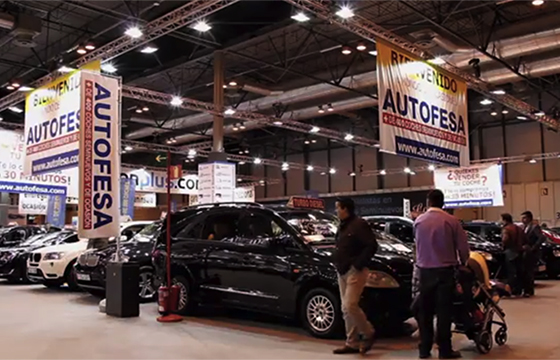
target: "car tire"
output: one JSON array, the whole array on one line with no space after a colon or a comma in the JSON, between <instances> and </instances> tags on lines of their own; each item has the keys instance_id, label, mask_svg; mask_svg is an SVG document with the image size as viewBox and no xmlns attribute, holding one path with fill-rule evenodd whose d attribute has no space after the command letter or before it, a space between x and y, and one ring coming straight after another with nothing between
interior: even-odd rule
<instances>
[{"instance_id":1,"label":"car tire","mask_svg":"<svg viewBox=\"0 0 560 360\"><path fill-rule=\"evenodd\" d=\"M155 278L154 270L150 267L144 267L140 269L139 278L140 278L139 287L139 298L141 302L149 302L154 301L158 293L157 289L154 284L154 276Z\"/></svg>"},{"instance_id":2,"label":"car tire","mask_svg":"<svg viewBox=\"0 0 560 360\"><path fill-rule=\"evenodd\" d=\"M191 301L192 297L192 287L190 283L187 278L181 275L177 275L172 278L172 284L179 287L178 301L177 308L177 313L183 315L187 315L192 314L195 307L194 301Z\"/></svg>"},{"instance_id":3,"label":"car tire","mask_svg":"<svg viewBox=\"0 0 560 360\"><path fill-rule=\"evenodd\" d=\"M300 319L305 329L312 335L319 338L334 338L340 336L343 332L343 321L339 297L329 290L322 288L316 288L307 292L300 302L300 307L299 311Z\"/></svg>"},{"instance_id":4,"label":"car tire","mask_svg":"<svg viewBox=\"0 0 560 360\"><path fill-rule=\"evenodd\" d=\"M74 267L76 260L72 260L68 265L65 271L64 280L71 291L80 291L81 289L77 282L76 275Z\"/></svg>"}]
</instances>

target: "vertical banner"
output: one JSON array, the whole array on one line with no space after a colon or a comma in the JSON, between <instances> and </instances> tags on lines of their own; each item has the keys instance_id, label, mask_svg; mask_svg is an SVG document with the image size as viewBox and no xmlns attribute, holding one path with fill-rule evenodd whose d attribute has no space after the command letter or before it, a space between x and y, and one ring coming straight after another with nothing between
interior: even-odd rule
<instances>
[{"instance_id":1,"label":"vertical banner","mask_svg":"<svg viewBox=\"0 0 560 360\"><path fill-rule=\"evenodd\" d=\"M380 149L386 152L413 158L455 166L469 166L467 87L465 82L456 76L441 70L385 42L379 41L376 45L378 50L377 67L379 102L380 136Z\"/></svg>"},{"instance_id":2,"label":"vertical banner","mask_svg":"<svg viewBox=\"0 0 560 360\"><path fill-rule=\"evenodd\" d=\"M120 147L120 85L118 80L93 73L83 72L81 79L81 104L80 139L80 188L79 219L79 236L85 238L107 238L119 236L120 210L120 157L119 153Z\"/></svg>"},{"instance_id":3,"label":"vertical banner","mask_svg":"<svg viewBox=\"0 0 560 360\"><path fill-rule=\"evenodd\" d=\"M65 224L66 206L66 200L64 195L52 195L48 197L48 201L46 217L46 222L51 225L56 227L63 228Z\"/></svg>"},{"instance_id":4,"label":"vertical banner","mask_svg":"<svg viewBox=\"0 0 560 360\"><path fill-rule=\"evenodd\" d=\"M170 180L176 180L182 178L183 174L182 173L182 165L174 165L170 166Z\"/></svg>"},{"instance_id":5,"label":"vertical banner","mask_svg":"<svg viewBox=\"0 0 560 360\"><path fill-rule=\"evenodd\" d=\"M125 178L120 178L121 186L120 190L121 202L121 207L120 216L128 216L132 220L134 216L135 194L135 182L133 179Z\"/></svg>"}]
</instances>

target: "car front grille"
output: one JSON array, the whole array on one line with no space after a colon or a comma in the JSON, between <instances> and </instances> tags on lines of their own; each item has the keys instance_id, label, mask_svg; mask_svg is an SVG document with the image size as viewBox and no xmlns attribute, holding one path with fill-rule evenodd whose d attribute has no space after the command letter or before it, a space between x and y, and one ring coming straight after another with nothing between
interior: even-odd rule
<instances>
[{"instance_id":1,"label":"car front grille","mask_svg":"<svg viewBox=\"0 0 560 360\"><path fill-rule=\"evenodd\" d=\"M38 263L40 262L41 258L41 253L35 253L29 258L31 258L33 262Z\"/></svg>"},{"instance_id":2,"label":"car front grille","mask_svg":"<svg viewBox=\"0 0 560 360\"><path fill-rule=\"evenodd\" d=\"M85 253L81 255L80 256L78 260L79 265L84 266L90 267L94 267L98 265L99 261L99 256L91 253Z\"/></svg>"}]
</instances>

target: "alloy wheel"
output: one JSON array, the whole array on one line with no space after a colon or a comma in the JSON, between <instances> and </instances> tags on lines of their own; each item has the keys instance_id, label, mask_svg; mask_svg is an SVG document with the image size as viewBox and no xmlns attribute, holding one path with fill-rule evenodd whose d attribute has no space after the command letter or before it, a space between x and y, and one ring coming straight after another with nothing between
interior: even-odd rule
<instances>
[{"instance_id":1,"label":"alloy wheel","mask_svg":"<svg viewBox=\"0 0 560 360\"><path fill-rule=\"evenodd\" d=\"M177 279L173 279L173 285L175 285L179 287L179 311L183 310L187 307L188 303L188 290L186 286L181 282L176 280Z\"/></svg>"},{"instance_id":2,"label":"alloy wheel","mask_svg":"<svg viewBox=\"0 0 560 360\"><path fill-rule=\"evenodd\" d=\"M315 295L308 301L306 311L307 319L309 324L315 331L320 332L325 332L329 330L333 325L335 320L335 311L334 304L326 296L322 295Z\"/></svg>"},{"instance_id":3,"label":"alloy wheel","mask_svg":"<svg viewBox=\"0 0 560 360\"><path fill-rule=\"evenodd\" d=\"M153 284L153 274L150 272L142 272L140 275L140 281L139 285L140 291L140 298L145 299L152 299L155 295L156 291Z\"/></svg>"}]
</instances>

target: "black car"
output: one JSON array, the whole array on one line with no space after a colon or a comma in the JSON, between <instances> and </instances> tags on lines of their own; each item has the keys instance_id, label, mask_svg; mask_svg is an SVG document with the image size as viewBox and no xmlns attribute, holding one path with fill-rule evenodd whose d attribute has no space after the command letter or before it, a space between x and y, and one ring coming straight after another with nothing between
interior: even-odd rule
<instances>
[{"instance_id":1,"label":"black car","mask_svg":"<svg viewBox=\"0 0 560 360\"><path fill-rule=\"evenodd\" d=\"M536 270L538 274L544 274L550 278L557 278L560 274L560 245L546 238L541 245L539 262ZM501 234L502 227L497 223L491 222L481 222L475 221L473 222L467 222L463 224L463 227L469 231L477 233L489 241L494 242L501 245L502 241Z\"/></svg>"},{"instance_id":2,"label":"black car","mask_svg":"<svg viewBox=\"0 0 560 360\"><path fill-rule=\"evenodd\" d=\"M161 222L156 222L146 226L129 240L121 242L121 252L123 260L138 263L140 267L140 299L143 301L149 301L154 299L158 289L154 283L154 273L151 253L154 246L154 242L157 235L161 229ZM113 243L108 246L101 249L95 249L89 250L80 256L74 266L78 285L86 291L94 295L104 296L106 283L106 268L107 262L115 257L116 251L116 244Z\"/></svg>"},{"instance_id":3,"label":"black car","mask_svg":"<svg viewBox=\"0 0 560 360\"><path fill-rule=\"evenodd\" d=\"M4 278L11 282L29 282L26 269L28 256L33 251L43 247L55 245L67 242L73 242L77 236L75 231L67 230L47 233L40 233L33 235L26 240L11 248L4 248L0 250L0 278Z\"/></svg>"},{"instance_id":4,"label":"black car","mask_svg":"<svg viewBox=\"0 0 560 360\"><path fill-rule=\"evenodd\" d=\"M39 234L45 233L47 232L46 228L41 227L37 226L10 226L6 227L0 228L0 248L12 247L16 246L28 238L34 235Z\"/></svg>"},{"instance_id":5,"label":"black car","mask_svg":"<svg viewBox=\"0 0 560 360\"><path fill-rule=\"evenodd\" d=\"M403 242L412 246L414 242L413 220L405 217L395 216L372 216L366 218L372 228L392 235L396 237ZM481 253L484 257L488 266L491 277L503 277L504 271L504 264L505 258L501 246L492 242L488 241L474 233L467 231L469 245L471 250Z\"/></svg>"},{"instance_id":6,"label":"black car","mask_svg":"<svg viewBox=\"0 0 560 360\"><path fill-rule=\"evenodd\" d=\"M172 241L171 258L172 280L180 289L178 312L183 314L194 311L196 305L207 304L251 310L300 320L310 333L318 337L332 337L339 333L343 325L336 271L331 258L334 247L330 225L322 220L317 234L307 233L303 234L277 213L258 204L232 204L202 205L185 209L172 215ZM412 258L382 251L370 261L370 275L363 298L368 316L378 328L400 324L410 316L412 265ZM163 278L165 271L165 232L161 232L154 250L154 262L158 275Z\"/></svg>"}]
</instances>

